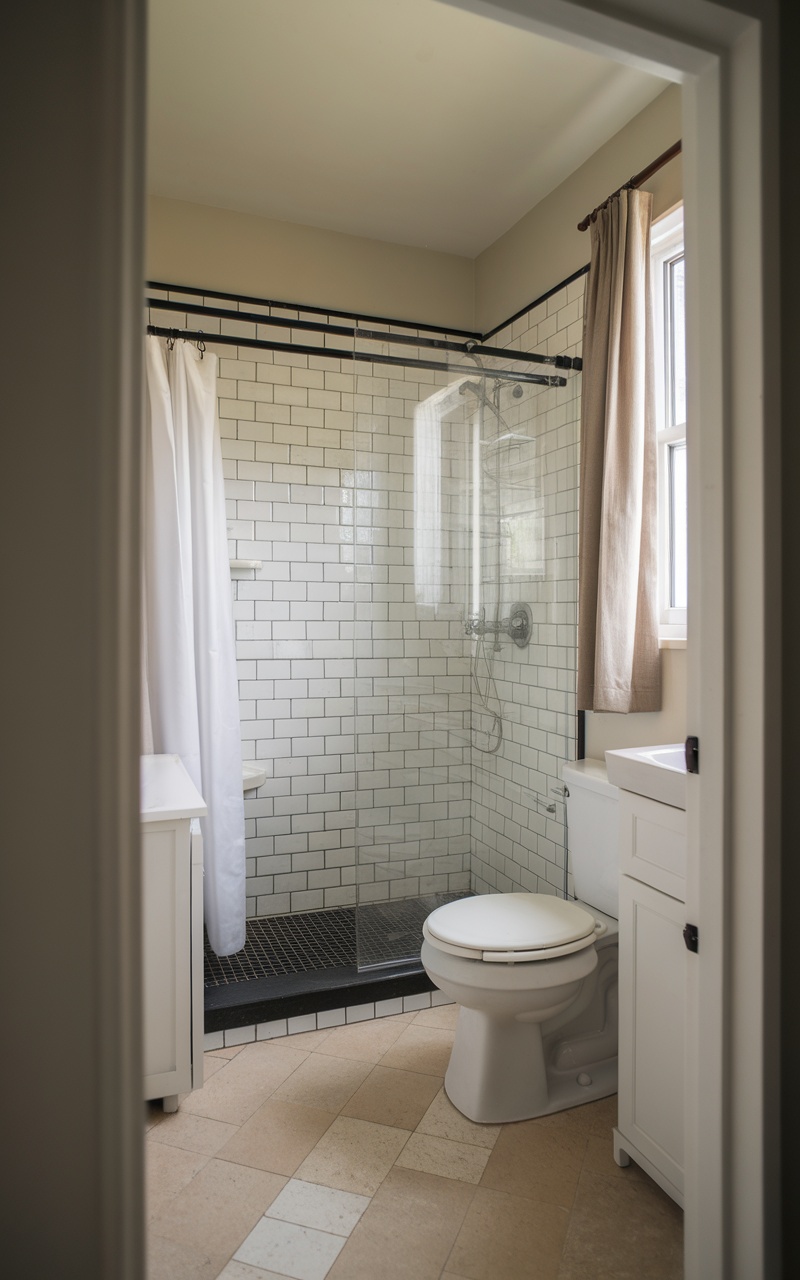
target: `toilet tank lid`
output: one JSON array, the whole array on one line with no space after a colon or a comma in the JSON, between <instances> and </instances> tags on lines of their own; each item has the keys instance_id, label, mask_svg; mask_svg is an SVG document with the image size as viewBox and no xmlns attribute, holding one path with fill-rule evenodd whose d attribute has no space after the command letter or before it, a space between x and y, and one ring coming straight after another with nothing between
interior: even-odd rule
<instances>
[{"instance_id":1,"label":"toilet tank lid","mask_svg":"<svg viewBox=\"0 0 800 1280\"><path fill-rule=\"evenodd\" d=\"M590 758L564 763L561 769L561 777L568 787L575 786L582 786L588 790L602 794L612 798L618 798L619 790L615 785L609 782L605 762L601 760Z\"/></svg>"}]
</instances>

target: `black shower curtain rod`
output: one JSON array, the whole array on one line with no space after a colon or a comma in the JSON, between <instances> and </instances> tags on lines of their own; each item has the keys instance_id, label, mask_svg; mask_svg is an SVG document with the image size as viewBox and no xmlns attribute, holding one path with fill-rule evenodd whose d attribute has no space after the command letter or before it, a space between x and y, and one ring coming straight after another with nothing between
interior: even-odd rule
<instances>
[{"instance_id":1,"label":"black shower curtain rod","mask_svg":"<svg viewBox=\"0 0 800 1280\"><path fill-rule=\"evenodd\" d=\"M209 333L201 330L189 330L149 325L146 332L151 335L191 341L325 357L383 365L459 373L473 377L482 375L503 381L554 387L566 386L566 377L560 376L531 374L527 372L490 369L441 361L435 361L324 347Z\"/></svg>"},{"instance_id":2,"label":"black shower curtain rod","mask_svg":"<svg viewBox=\"0 0 800 1280\"><path fill-rule=\"evenodd\" d=\"M377 330L333 324L329 322L289 319L210 306L193 306L183 301L168 301L147 296L144 304L148 308L220 318L228 318L262 325L302 331L317 332L355 338L450 351L466 355L487 356L504 359L550 365L557 368L581 370L582 363L581 357L553 356L488 346L474 339L459 342L449 339L418 337L407 334L392 334Z\"/></svg>"}]
</instances>

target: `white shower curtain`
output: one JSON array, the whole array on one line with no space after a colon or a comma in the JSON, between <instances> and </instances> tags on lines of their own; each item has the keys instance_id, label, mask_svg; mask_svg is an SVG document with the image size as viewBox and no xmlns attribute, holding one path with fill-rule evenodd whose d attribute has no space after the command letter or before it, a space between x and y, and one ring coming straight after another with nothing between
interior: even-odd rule
<instances>
[{"instance_id":1,"label":"white shower curtain","mask_svg":"<svg viewBox=\"0 0 800 1280\"><path fill-rule=\"evenodd\" d=\"M221 452L217 416L217 357L179 340L170 351L165 340L151 336L146 339L147 396L143 464L143 663L145 750L179 754L208 807L208 817L202 820L204 851L204 914L210 942L217 955L228 955L242 948L245 941L245 867L241 745Z\"/></svg>"}]
</instances>

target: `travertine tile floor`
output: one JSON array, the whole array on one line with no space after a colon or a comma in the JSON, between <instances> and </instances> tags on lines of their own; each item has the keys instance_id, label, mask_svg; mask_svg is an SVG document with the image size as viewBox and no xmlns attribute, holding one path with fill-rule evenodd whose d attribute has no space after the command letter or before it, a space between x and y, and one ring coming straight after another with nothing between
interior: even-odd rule
<instances>
[{"instance_id":1,"label":"travertine tile floor","mask_svg":"<svg viewBox=\"0 0 800 1280\"><path fill-rule=\"evenodd\" d=\"M501 1126L475 1126L453 1108L442 1091L457 1009L445 1006L207 1053L205 1087L183 1099L178 1113L165 1116L151 1104L147 1120L149 1280L439 1280L657 1280L682 1276L682 1214L669 1198L634 1165L620 1170L613 1161L611 1131L616 1111L615 1097L542 1119Z\"/></svg>"}]
</instances>

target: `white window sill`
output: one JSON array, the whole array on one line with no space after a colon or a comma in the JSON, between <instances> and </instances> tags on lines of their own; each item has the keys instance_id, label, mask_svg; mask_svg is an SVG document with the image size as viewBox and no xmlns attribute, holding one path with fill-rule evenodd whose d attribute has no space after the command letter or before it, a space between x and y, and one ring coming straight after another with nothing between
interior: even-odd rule
<instances>
[{"instance_id":1,"label":"white window sill","mask_svg":"<svg viewBox=\"0 0 800 1280\"><path fill-rule=\"evenodd\" d=\"M659 649L674 649L685 650L687 647L687 641L686 637L659 637Z\"/></svg>"}]
</instances>

